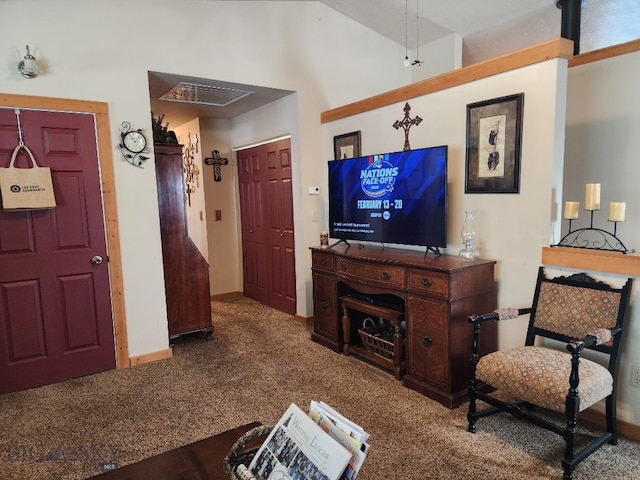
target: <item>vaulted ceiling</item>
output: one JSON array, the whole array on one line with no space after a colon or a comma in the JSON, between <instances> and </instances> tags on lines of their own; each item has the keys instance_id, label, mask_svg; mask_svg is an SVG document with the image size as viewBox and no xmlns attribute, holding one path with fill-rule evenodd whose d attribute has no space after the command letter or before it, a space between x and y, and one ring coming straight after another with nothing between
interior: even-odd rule
<instances>
[{"instance_id":1,"label":"vaulted ceiling","mask_svg":"<svg viewBox=\"0 0 640 480\"><path fill-rule=\"evenodd\" d=\"M544 23L545 32L553 37L560 36L561 10L556 7L556 0L320 0L320 2L410 50L455 33L466 39L481 36L510 24L516 25L514 35L526 36L527 30L536 31ZM198 115L222 118L232 118L291 93L286 91L220 82L210 79L195 79L178 75L150 72L149 77L152 108L175 114L198 111ZM623 42L640 37L640 0L583 0L583 30L587 29L589 34L607 35L610 39L596 48ZM185 104L156 100L178 81L193 82L233 89L250 89L256 93L226 107L199 107L194 104ZM314 0L265 0L270 1L318 1ZM493 41L489 35L487 42ZM250 0L230 0L235 1L254 1Z\"/></svg>"},{"instance_id":2,"label":"vaulted ceiling","mask_svg":"<svg viewBox=\"0 0 640 480\"><path fill-rule=\"evenodd\" d=\"M359 23L404 46L407 42L410 48L415 48L417 39L421 46L452 33L456 33L463 37L496 27L497 25L530 15L553 4L554 0L321 0L321 2Z\"/></svg>"}]
</instances>

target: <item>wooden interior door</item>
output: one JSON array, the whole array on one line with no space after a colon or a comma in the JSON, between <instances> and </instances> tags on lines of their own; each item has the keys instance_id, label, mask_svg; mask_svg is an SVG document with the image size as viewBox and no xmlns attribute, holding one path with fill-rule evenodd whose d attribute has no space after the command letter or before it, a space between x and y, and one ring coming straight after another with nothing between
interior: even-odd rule
<instances>
[{"instance_id":1,"label":"wooden interior door","mask_svg":"<svg viewBox=\"0 0 640 480\"><path fill-rule=\"evenodd\" d=\"M49 210L17 211L0 211L0 379L0 393L20 390L115 368L115 353L107 254L94 116L89 114L54 112L21 109L20 114L24 142L30 148L39 164L51 168L57 207ZM7 167L13 150L18 143L16 114L13 108L0 108L0 166ZM22 154L15 163L19 167L30 166Z\"/></svg>"},{"instance_id":2,"label":"wooden interior door","mask_svg":"<svg viewBox=\"0 0 640 480\"><path fill-rule=\"evenodd\" d=\"M269 209L263 202L263 178L267 178L263 172L264 164L260 160L260 152L257 148L253 148L237 152L239 178L242 242L243 274L243 291L246 296L264 304L268 304L267 269L266 256L266 243L267 239L263 221L264 213L263 209Z\"/></svg>"},{"instance_id":3,"label":"wooden interior door","mask_svg":"<svg viewBox=\"0 0 640 480\"><path fill-rule=\"evenodd\" d=\"M292 315L296 313L295 250L294 244L293 203L291 180L291 163L290 140L288 138L246 149L237 152L240 188L240 195L243 255L243 274L245 295L267 305Z\"/></svg>"}]
</instances>

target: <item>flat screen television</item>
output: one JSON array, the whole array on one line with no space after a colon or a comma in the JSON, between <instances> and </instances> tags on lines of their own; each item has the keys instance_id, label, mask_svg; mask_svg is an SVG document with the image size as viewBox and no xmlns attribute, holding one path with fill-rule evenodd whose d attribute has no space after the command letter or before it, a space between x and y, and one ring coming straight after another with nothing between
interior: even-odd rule
<instances>
[{"instance_id":1,"label":"flat screen television","mask_svg":"<svg viewBox=\"0 0 640 480\"><path fill-rule=\"evenodd\" d=\"M328 161L329 211L329 233L332 238L346 241L352 240L424 246L438 254L438 247L447 247L447 176L448 146L438 146L413 150Z\"/></svg>"}]
</instances>

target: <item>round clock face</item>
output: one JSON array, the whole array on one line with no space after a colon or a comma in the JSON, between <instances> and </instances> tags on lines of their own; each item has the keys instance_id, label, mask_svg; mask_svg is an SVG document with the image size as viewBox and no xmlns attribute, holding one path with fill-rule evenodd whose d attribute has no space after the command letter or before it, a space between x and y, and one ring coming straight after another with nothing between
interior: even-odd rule
<instances>
[{"instance_id":1,"label":"round clock face","mask_svg":"<svg viewBox=\"0 0 640 480\"><path fill-rule=\"evenodd\" d=\"M134 153L139 153L143 151L146 147L146 139L142 133L138 131L129 131L124 135L123 140L123 145L130 151Z\"/></svg>"}]
</instances>

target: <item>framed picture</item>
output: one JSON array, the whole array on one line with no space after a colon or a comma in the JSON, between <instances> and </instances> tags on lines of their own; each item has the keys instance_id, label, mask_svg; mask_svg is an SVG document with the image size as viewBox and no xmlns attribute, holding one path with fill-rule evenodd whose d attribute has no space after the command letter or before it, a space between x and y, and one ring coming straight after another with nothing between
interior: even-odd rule
<instances>
[{"instance_id":1,"label":"framed picture","mask_svg":"<svg viewBox=\"0 0 640 480\"><path fill-rule=\"evenodd\" d=\"M474 103L467 105L467 129L466 162L465 193L519 193L523 105L524 97L522 93L512 95Z\"/></svg>"},{"instance_id":2,"label":"framed picture","mask_svg":"<svg viewBox=\"0 0 640 480\"><path fill-rule=\"evenodd\" d=\"M351 158L360 156L360 148L361 138L360 131L334 136L334 159Z\"/></svg>"}]
</instances>

